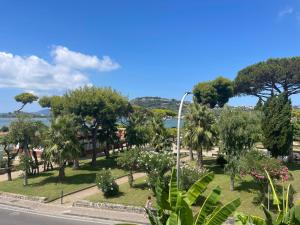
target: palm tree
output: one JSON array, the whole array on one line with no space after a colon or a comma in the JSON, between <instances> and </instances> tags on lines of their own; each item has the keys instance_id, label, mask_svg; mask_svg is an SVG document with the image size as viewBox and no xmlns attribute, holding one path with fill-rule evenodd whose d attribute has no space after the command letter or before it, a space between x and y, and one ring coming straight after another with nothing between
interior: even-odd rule
<instances>
[{"instance_id":1,"label":"palm tree","mask_svg":"<svg viewBox=\"0 0 300 225\"><path fill-rule=\"evenodd\" d=\"M214 143L216 139L216 130L214 126L215 122L214 114L211 111L207 106L203 106L197 103L190 104L190 106L186 115L186 119L187 127L188 132L186 133L185 138L189 142L188 146L193 149L197 151L197 163L200 168L203 166L203 153L202 155L203 150L210 150Z\"/></svg>"},{"instance_id":2,"label":"palm tree","mask_svg":"<svg viewBox=\"0 0 300 225\"><path fill-rule=\"evenodd\" d=\"M154 149L154 150L158 152L164 149L170 148L171 146L171 142L169 139L169 135L165 127L164 126L162 118L158 116L154 115L153 116L150 121L150 131L151 135L150 144Z\"/></svg>"},{"instance_id":3,"label":"palm tree","mask_svg":"<svg viewBox=\"0 0 300 225\"><path fill-rule=\"evenodd\" d=\"M73 116L67 115L59 116L53 120L48 135L46 153L52 161L56 163L59 167L59 181L63 181L65 174L65 165L67 161L77 159L80 153L81 147L77 136L79 129L78 125L75 120Z\"/></svg>"}]
</instances>

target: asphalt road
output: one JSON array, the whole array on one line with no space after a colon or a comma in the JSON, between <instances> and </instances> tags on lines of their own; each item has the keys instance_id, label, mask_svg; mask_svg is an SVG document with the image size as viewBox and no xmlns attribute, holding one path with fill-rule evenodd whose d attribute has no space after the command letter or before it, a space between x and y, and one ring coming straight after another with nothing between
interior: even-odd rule
<instances>
[{"instance_id":1,"label":"asphalt road","mask_svg":"<svg viewBox=\"0 0 300 225\"><path fill-rule=\"evenodd\" d=\"M37 213L37 212L26 209L8 206L0 204L0 225L96 225L94 224L101 225L112 225L118 223L117 221L112 221L96 219L65 215L54 215Z\"/></svg>"}]
</instances>

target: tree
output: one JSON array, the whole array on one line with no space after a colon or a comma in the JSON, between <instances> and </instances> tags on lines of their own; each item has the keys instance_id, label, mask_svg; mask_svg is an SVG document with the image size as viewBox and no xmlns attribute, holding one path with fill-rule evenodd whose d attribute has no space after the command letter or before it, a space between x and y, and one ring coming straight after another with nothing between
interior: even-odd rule
<instances>
[{"instance_id":1,"label":"tree","mask_svg":"<svg viewBox=\"0 0 300 225\"><path fill-rule=\"evenodd\" d=\"M11 143L10 137L9 134L7 134L5 135L0 137L0 144L3 146L3 150L6 157L5 163L5 167L7 175L7 177L8 181L12 181L11 171L12 163L15 158L18 154L19 153L19 149L18 148L15 152L14 146Z\"/></svg>"},{"instance_id":2,"label":"tree","mask_svg":"<svg viewBox=\"0 0 300 225\"><path fill-rule=\"evenodd\" d=\"M211 108L213 108L217 105L220 107L222 107L228 102L229 98L233 96L233 86L232 81L226 78L222 77L219 77L212 81L199 83L195 86L193 90L194 96L195 101L201 104L207 105Z\"/></svg>"},{"instance_id":3,"label":"tree","mask_svg":"<svg viewBox=\"0 0 300 225\"><path fill-rule=\"evenodd\" d=\"M104 135L105 131L110 128L110 125L116 123L118 118L122 117L127 116L129 105L127 99L113 89L109 88L84 87L69 92L65 94L65 104L67 112L75 115L79 118L82 128L86 130L91 138L92 144L92 160L91 165L96 167L97 146L96 146L98 137L99 139L99 134Z\"/></svg>"},{"instance_id":4,"label":"tree","mask_svg":"<svg viewBox=\"0 0 300 225\"><path fill-rule=\"evenodd\" d=\"M130 147L131 146L136 145L134 146L140 147L148 143L149 141L149 131L150 131L147 125L149 124L149 114L147 111L138 109L140 110L134 110L134 112L130 113L126 126L126 140Z\"/></svg>"},{"instance_id":5,"label":"tree","mask_svg":"<svg viewBox=\"0 0 300 225\"><path fill-rule=\"evenodd\" d=\"M170 149L171 145L171 141L169 139L169 134L167 131L167 130L164 125L162 118L158 116L154 115L153 116L149 122L150 136L149 145L153 147L156 152L162 151L164 149Z\"/></svg>"},{"instance_id":6,"label":"tree","mask_svg":"<svg viewBox=\"0 0 300 225\"><path fill-rule=\"evenodd\" d=\"M260 136L260 122L259 118L255 112L248 112L233 108L225 107L222 112L219 119L218 123L220 144L220 149L225 153L225 157L227 161L226 167L225 167L230 176L230 190L233 191L234 189L234 183L235 177L239 172L239 166L240 160L244 153L253 147L254 143L259 140Z\"/></svg>"},{"instance_id":7,"label":"tree","mask_svg":"<svg viewBox=\"0 0 300 225\"><path fill-rule=\"evenodd\" d=\"M215 118L212 112L207 106L203 106L197 103L194 103L189 106L188 111L186 114L186 121L188 128L189 126L188 132L185 136L189 143L188 146L193 149L197 151L197 158L198 158L197 162L200 169L203 165L203 153L202 155L203 150L210 150L214 143L217 137L215 126Z\"/></svg>"},{"instance_id":8,"label":"tree","mask_svg":"<svg viewBox=\"0 0 300 225\"><path fill-rule=\"evenodd\" d=\"M270 59L247 67L238 72L238 74L234 81L235 85L235 94L240 95L253 95L262 99L266 99L272 96L281 94L282 93L286 93L288 97L292 95L300 93L300 57L291 57L289 58L284 58Z\"/></svg>"},{"instance_id":9,"label":"tree","mask_svg":"<svg viewBox=\"0 0 300 225\"><path fill-rule=\"evenodd\" d=\"M119 156L117 159L117 164L124 169L128 171L129 171L128 178L128 182L131 188L132 186L133 188L133 183L134 179L133 176L133 172L138 169L139 158L141 153L141 150L137 148L133 149L131 149L119 155Z\"/></svg>"},{"instance_id":10,"label":"tree","mask_svg":"<svg viewBox=\"0 0 300 225\"><path fill-rule=\"evenodd\" d=\"M64 116L59 116L53 120L50 129L48 133L48 138L46 142L46 150L45 148L46 153L52 161L56 163L59 167L59 175L58 177L60 181L63 181L65 177L65 166L67 161L77 159L81 151L81 145L77 137L80 127L79 127L75 117L71 115L62 115Z\"/></svg>"},{"instance_id":11,"label":"tree","mask_svg":"<svg viewBox=\"0 0 300 225\"><path fill-rule=\"evenodd\" d=\"M45 129L45 125L44 125L39 121L34 121L27 117L22 115L23 116L18 116L16 121L11 122L9 129L10 142L15 145L19 145L19 147L22 151L23 152L22 159L23 159L22 164L22 168L24 172L24 185L25 187L28 183L28 175L33 164L32 163L32 156L30 153L30 148L32 148L40 145L41 139L41 129ZM35 163L34 168L39 167Z\"/></svg>"},{"instance_id":12,"label":"tree","mask_svg":"<svg viewBox=\"0 0 300 225\"><path fill-rule=\"evenodd\" d=\"M31 93L22 93L20 94L15 96L15 100L18 102L22 103L22 106L16 111L19 112L24 108L26 104L29 104L33 102L38 100L38 96L34 95Z\"/></svg>"},{"instance_id":13,"label":"tree","mask_svg":"<svg viewBox=\"0 0 300 225\"><path fill-rule=\"evenodd\" d=\"M268 99L263 108L262 126L263 134L263 144L266 149L268 149L273 157L283 156L287 156L290 152L292 147L293 135L293 127L291 123L291 102L285 93L278 96L274 96Z\"/></svg>"},{"instance_id":14,"label":"tree","mask_svg":"<svg viewBox=\"0 0 300 225\"><path fill-rule=\"evenodd\" d=\"M207 197L202 196L208 185L212 181L214 176L213 173L209 173L197 180L185 194L185 192L181 192L177 186L176 174L176 170L173 169L169 186L169 188L162 186L158 181L156 190L157 214L156 216L151 210L147 209L146 210L148 214L150 223L153 225L178 225L182 224L189 225L222 225L227 219L240 205L240 199L237 198L225 204L221 204L220 201L221 190L218 186L210 192ZM203 204L200 206L199 210L194 216L192 206L200 197L204 198Z\"/></svg>"},{"instance_id":15,"label":"tree","mask_svg":"<svg viewBox=\"0 0 300 225\"><path fill-rule=\"evenodd\" d=\"M53 116L55 117L60 115L64 114L64 113L65 106L64 108L65 103L64 100L66 99L62 96L57 96L53 95L55 96L45 96L39 99L39 103L41 107L46 108L50 108Z\"/></svg>"}]
</instances>

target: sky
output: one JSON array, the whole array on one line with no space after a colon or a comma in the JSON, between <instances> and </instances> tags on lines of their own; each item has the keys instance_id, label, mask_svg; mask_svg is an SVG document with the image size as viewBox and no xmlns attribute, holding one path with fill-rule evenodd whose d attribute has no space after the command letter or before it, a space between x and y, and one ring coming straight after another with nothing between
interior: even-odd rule
<instances>
[{"instance_id":1,"label":"sky","mask_svg":"<svg viewBox=\"0 0 300 225\"><path fill-rule=\"evenodd\" d=\"M130 99L143 96L156 96L179 99L187 91L192 90L194 85L199 82L211 80L220 75L232 79L237 75L238 71L249 65L271 58L294 56L300 56L300 0L186 0L182 1L172 0L87 0L26 0L1 0L0 5L0 112L15 111L19 105L14 100L15 95L24 92L33 92L39 96L52 95L61 95L66 91L85 85L93 85L101 87L111 86ZM257 99L249 97L238 97L230 100L230 105L254 105ZM39 104L27 105L24 111L35 111L40 110ZM300 95L292 98L293 105L300 105Z\"/></svg>"}]
</instances>

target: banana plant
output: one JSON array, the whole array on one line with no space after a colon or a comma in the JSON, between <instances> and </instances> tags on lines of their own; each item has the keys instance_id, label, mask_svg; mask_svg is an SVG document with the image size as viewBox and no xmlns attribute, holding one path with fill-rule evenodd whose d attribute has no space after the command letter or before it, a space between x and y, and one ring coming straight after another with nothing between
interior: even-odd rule
<instances>
[{"instance_id":1,"label":"banana plant","mask_svg":"<svg viewBox=\"0 0 300 225\"><path fill-rule=\"evenodd\" d=\"M192 205L198 200L200 196L206 189L208 184L214 179L214 173L208 173L193 184L187 192L180 191L177 186L176 173L176 169L173 169L169 186L169 190L158 184L156 188L156 198L158 207L155 213L150 210L146 209L151 225L220 225L227 220L228 217L233 214L240 204L240 199L238 198L231 201L224 205L220 203L221 188L215 187L205 199L198 212L194 216L192 209Z\"/></svg>"},{"instance_id":2,"label":"banana plant","mask_svg":"<svg viewBox=\"0 0 300 225\"><path fill-rule=\"evenodd\" d=\"M267 176L268 181L272 191L273 201L274 206L276 206L276 213L277 213L276 217L273 217L270 211L263 205L261 205L265 215L265 219L258 217L241 213L235 213L235 224L238 225L295 225L300 225L300 201L294 207L289 207L289 199L291 185L289 184L286 190L283 186L282 200L280 199L278 193L277 193L273 182L268 172L266 170L265 172Z\"/></svg>"}]
</instances>

